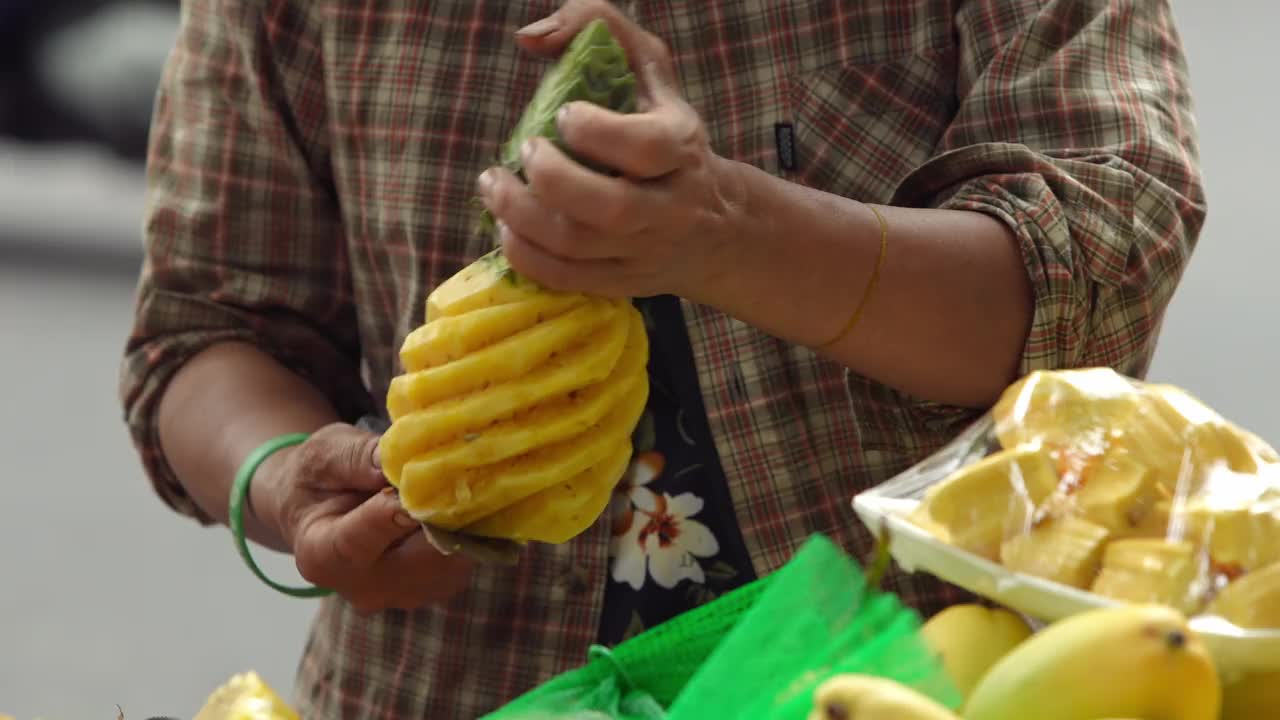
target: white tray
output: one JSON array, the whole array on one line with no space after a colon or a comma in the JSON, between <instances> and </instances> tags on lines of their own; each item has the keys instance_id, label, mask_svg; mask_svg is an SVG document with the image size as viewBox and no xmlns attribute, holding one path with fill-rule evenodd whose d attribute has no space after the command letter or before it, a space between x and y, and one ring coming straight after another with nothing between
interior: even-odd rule
<instances>
[{"instance_id":1,"label":"white tray","mask_svg":"<svg viewBox=\"0 0 1280 720\"><path fill-rule=\"evenodd\" d=\"M909 573L922 571L1040 621L1052 622L1088 609L1117 604L1114 600L1047 580L1011 571L997 564L945 543L904 519L918 504L919 500L888 497L873 490L858 495L852 504L860 520L876 534L885 522L891 537L890 550L895 562ZM1280 630L1243 631L1217 618L1199 616L1191 619L1192 628L1201 635L1223 674L1256 671L1280 671Z\"/></svg>"}]
</instances>

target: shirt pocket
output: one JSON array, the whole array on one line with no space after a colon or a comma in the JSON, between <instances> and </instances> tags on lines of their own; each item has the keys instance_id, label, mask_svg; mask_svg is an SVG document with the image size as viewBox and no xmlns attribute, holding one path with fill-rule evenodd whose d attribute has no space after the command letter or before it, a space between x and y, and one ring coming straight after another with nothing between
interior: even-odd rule
<instances>
[{"instance_id":1,"label":"shirt pocket","mask_svg":"<svg viewBox=\"0 0 1280 720\"><path fill-rule=\"evenodd\" d=\"M869 202L886 202L901 179L932 156L957 109L954 47L922 50L874 62L831 62L811 71L788 76L783 92L784 117L775 131L778 148L777 172L786 179L841 196Z\"/></svg>"}]
</instances>

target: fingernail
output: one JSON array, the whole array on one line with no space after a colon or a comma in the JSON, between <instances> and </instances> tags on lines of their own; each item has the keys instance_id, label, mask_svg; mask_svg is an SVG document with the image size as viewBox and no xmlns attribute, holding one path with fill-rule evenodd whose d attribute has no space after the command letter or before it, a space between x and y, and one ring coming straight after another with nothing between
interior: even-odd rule
<instances>
[{"instance_id":1,"label":"fingernail","mask_svg":"<svg viewBox=\"0 0 1280 720\"><path fill-rule=\"evenodd\" d=\"M380 443L375 443L371 456L372 466L376 469L381 469L381 454Z\"/></svg>"},{"instance_id":2,"label":"fingernail","mask_svg":"<svg viewBox=\"0 0 1280 720\"><path fill-rule=\"evenodd\" d=\"M403 511L399 511L394 516L394 521L396 525L405 528L413 528L419 524L409 515Z\"/></svg>"},{"instance_id":3,"label":"fingernail","mask_svg":"<svg viewBox=\"0 0 1280 720\"><path fill-rule=\"evenodd\" d=\"M486 170L477 178L477 185L481 194L487 196L494 184L494 178L492 170Z\"/></svg>"},{"instance_id":4,"label":"fingernail","mask_svg":"<svg viewBox=\"0 0 1280 720\"><path fill-rule=\"evenodd\" d=\"M520 29L515 33L519 36L528 38L543 37L557 31L561 26L560 22L555 16L549 16L528 25Z\"/></svg>"},{"instance_id":5,"label":"fingernail","mask_svg":"<svg viewBox=\"0 0 1280 720\"><path fill-rule=\"evenodd\" d=\"M563 129L571 111L572 104L565 104L557 111L557 126L563 135Z\"/></svg>"},{"instance_id":6,"label":"fingernail","mask_svg":"<svg viewBox=\"0 0 1280 720\"><path fill-rule=\"evenodd\" d=\"M530 163L532 157L535 151L535 144L534 139L531 138L524 141L521 148L521 154L523 162L526 166Z\"/></svg>"}]
</instances>

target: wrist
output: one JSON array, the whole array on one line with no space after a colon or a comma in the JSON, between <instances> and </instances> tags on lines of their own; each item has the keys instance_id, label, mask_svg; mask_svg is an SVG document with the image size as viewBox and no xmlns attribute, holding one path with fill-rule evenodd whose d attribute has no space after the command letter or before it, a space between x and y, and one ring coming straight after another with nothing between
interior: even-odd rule
<instances>
[{"instance_id":1,"label":"wrist","mask_svg":"<svg viewBox=\"0 0 1280 720\"><path fill-rule=\"evenodd\" d=\"M290 456L299 450L296 445L278 449L265 459L257 468L245 500L246 520L251 520L259 529L262 543L268 547L286 552L292 552L292 534L285 520L283 509L285 492L283 479L286 475Z\"/></svg>"},{"instance_id":2,"label":"wrist","mask_svg":"<svg viewBox=\"0 0 1280 720\"><path fill-rule=\"evenodd\" d=\"M745 270L744 263L751 262L750 251L756 235L770 233L759 226L768 219L758 216L753 210L750 167L740 162L713 154L711 170L722 207L711 227L707 228L706 235L710 246L702 264L704 268L691 279L688 287L676 293L698 303L730 313L742 291L741 280Z\"/></svg>"}]
</instances>

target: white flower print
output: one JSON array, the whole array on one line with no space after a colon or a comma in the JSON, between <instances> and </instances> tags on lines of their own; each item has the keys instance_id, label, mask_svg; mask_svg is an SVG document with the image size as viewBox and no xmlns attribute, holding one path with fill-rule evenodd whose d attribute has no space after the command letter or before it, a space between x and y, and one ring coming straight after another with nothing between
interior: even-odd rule
<instances>
[{"instance_id":1,"label":"white flower print","mask_svg":"<svg viewBox=\"0 0 1280 720\"><path fill-rule=\"evenodd\" d=\"M646 486L662 473L663 459L659 453L649 452L637 456L615 495L613 513L614 523L610 554L614 558L611 573L614 580L640 591L648 574L660 586L670 590L686 579L699 583L706 581L704 571L696 558L714 556L719 550L718 540L706 526L691 518L703 509L704 501L688 491L673 497L666 493L656 494Z\"/></svg>"}]
</instances>

